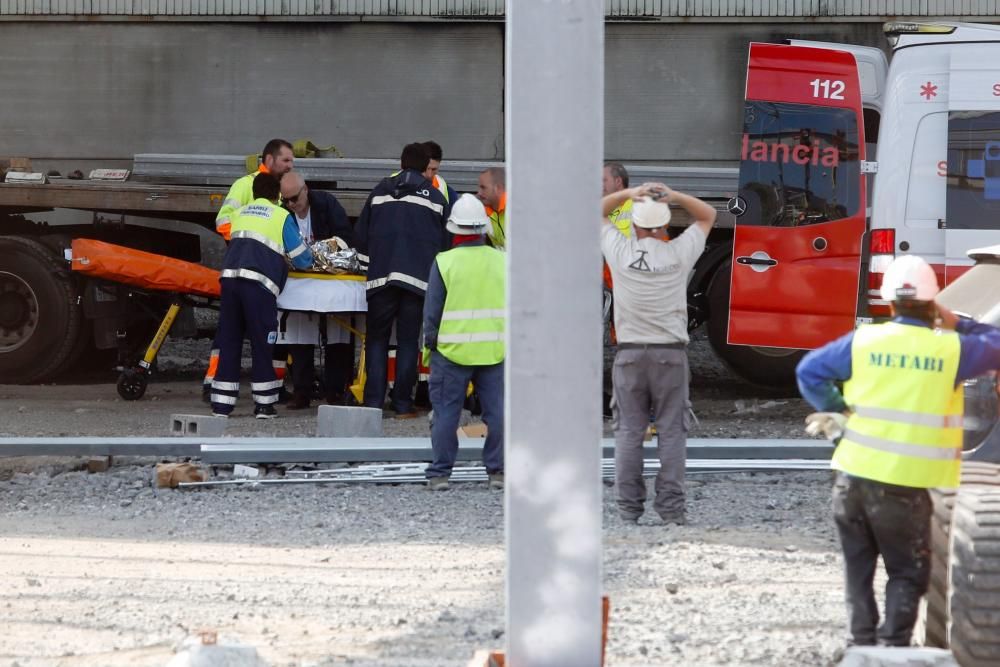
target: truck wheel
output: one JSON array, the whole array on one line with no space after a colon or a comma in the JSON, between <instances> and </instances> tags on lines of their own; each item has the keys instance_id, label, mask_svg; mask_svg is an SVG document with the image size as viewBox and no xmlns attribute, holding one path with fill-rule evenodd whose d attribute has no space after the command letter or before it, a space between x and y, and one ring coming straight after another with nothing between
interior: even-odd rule
<instances>
[{"instance_id":1,"label":"truck wheel","mask_svg":"<svg viewBox=\"0 0 1000 667\"><path fill-rule=\"evenodd\" d=\"M1000 664L1000 558L1000 488L982 488L960 489L955 501L952 530L951 571L951 601L952 617L950 623L951 648L958 663L964 667L984 667Z\"/></svg>"},{"instance_id":2,"label":"truck wheel","mask_svg":"<svg viewBox=\"0 0 1000 667\"><path fill-rule=\"evenodd\" d=\"M27 383L43 381L56 373L71 353L80 329L82 316L77 300L77 291L68 268L60 258L42 244L29 238L0 237L0 376L8 383Z\"/></svg>"},{"instance_id":3,"label":"truck wheel","mask_svg":"<svg viewBox=\"0 0 1000 667\"><path fill-rule=\"evenodd\" d=\"M914 634L916 641L924 646L944 648L949 648L948 625L950 619L949 606L949 555L953 510L958 489L930 489L933 506L933 513L931 519L931 573L928 591L923 601ZM1000 468L992 464L976 462L966 462L962 464L961 489L992 489L1000 492Z\"/></svg>"},{"instance_id":4,"label":"truck wheel","mask_svg":"<svg viewBox=\"0 0 1000 667\"><path fill-rule=\"evenodd\" d=\"M727 344L731 272L730 260L725 260L713 277L708 289L709 319L707 323L709 340L716 354L736 373L751 383L777 389L791 388L795 386L795 368L805 352L801 350L778 348L731 345Z\"/></svg>"}]
</instances>

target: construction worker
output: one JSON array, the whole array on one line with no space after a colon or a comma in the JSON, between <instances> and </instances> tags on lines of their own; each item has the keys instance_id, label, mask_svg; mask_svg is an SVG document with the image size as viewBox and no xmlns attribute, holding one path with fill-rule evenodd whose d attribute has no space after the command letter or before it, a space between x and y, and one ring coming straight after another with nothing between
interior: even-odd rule
<instances>
[{"instance_id":1,"label":"construction worker","mask_svg":"<svg viewBox=\"0 0 1000 667\"><path fill-rule=\"evenodd\" d=\"M445 223L448 205L444 197L424 175L431 158L422 143L412 143L405 146L401 155L401 172L382 180L371 192L361 212L355 230L355 238L360 260L367 265L367 306L365 352L367 380L364 391L364 406L382 408L386 397L389 342L395 324L397 347L395 383L390 397L395 416L403 419L417 416L413 406L413 390L417 380L421 319L428 276L435 256L446 247Z\"/></svg>"},{"instance_id":2,"label":"construction worker","mask_svg":"<svg viewBox=\"0 0 1000 667\"><path fill-rule=\"evenodd\" d=\"M796 370L801 393L819 412L807 417L809 434L823 433L838 443L831 462L836 474L833 490L833 512L844 555L850 645L909 646L920 599L927 589L930 571L930 520L932 508L927 488L953 488L959 484L963 435L963 380L1000 368L1000 329L958 318L935 302L939 284L932 268L920 257L909 255L896 258L886 270L881 288L882 299L891 302L892 321L865 325L806 355ZM880 554L888 576L884 618L881 626L872 581ZM843 382L843 394L837 389L837 382Z\"/></svg>"},{"instance_id":3,"label":"construction worker","mask_svg":"<svg viewBox=\"0 0 1000 667\"><path fill-rule=\"evenodd\" d=\"M336 236L353 247L353 228L343 207L334 195L323 191L310 189L301 174L291 170L280 179L282 203L293 215L304 242L308 244ZM324 386L327 403L335 405L343 403L354 362L354 347L345 331L339 329L327 331L328 341L324 349ZM293 392L285 406L289 410L307 409L310 405L314 376L315 344L292 344L287 346L292 359L292 378ZM311 327L307 322L316 314L298 312L282 312L282 324L292 329ZM295 326L295 319L301 320L299 328ZM312 324L313 333L318 331L318 326Z\"/></svg>"},{"instance_id":4,"label":"construction worker","mask_svg":"<svg viewBox=\"0 0 1000 667\"><path fill-rule=\"evenodd\" d=\"M621 190L602 199L601 249L612 274L618 344L612 372L615 437L615 467L618 511L624 522L635 524L644 512L646 485L643 476L643 444L652 414L656 429L660 469L656 478L654 508L664 523L682 524L686 523L684 483L687 432L689 428L686 285L691 270L701 254L716 217L716 209L696 198L670 189L662 184L645 184L639 187ZM627 237L606 217L628 199L639 200L632 207L633 236ZM668 203L679 205L695 220L677 239L669 240L667 228L671 215Z\"/></svg>"},{"instance_id":5,"label":"construction worker","mask_svg":"<svg viewBox=\"0 0 1000 667\"><path fill-rule=\"evenodd\" d=\"M263 173L270 173L278 179L293 168L294 158L292 145L286 140L275 138L266 143L261 155L261 163L256 171L241 177L233 183L216 217L216 231L228 242L230 238L232 216L235 211L253 201L252 183L256 175ZM212 383L217 370L219 350L217 338L213 343L207 371L203 380L202 399L209 403ZM272 362L279 380L284 380L287 364L287 353L282 345L275 350Z\"/></svg>"},{"instance_id":6,"label":"construction worker","mask_svg":"<svg viewBox=\"0 0 1000 667\"><path fill-rule=\"evenodd\" d=\"M506 244L506 204L505 171L503 167L490 167L480 173L478 181L477 197L484 205L491 224L487 232L487 237L491 246L504 251Z\"/></svg>"},{"instance_id":7,"label":"construction worker","mask_svg":"<svg viewBox=\"0 0 1000 667\"><path fill-rule=\"evenodd\" d=\"M604 166L602 174L602 196L606 196L625 189L629 188L629 174L625 167L617 162L609 162ZM633 200L629 199L609 214L609 219L621 233L627 237L631 236L631 224Z\"/></svg>"},{"instance_id":8,"label":"construction worker","mask_svg":"<svg viewBox=\"0 0 1000 667\"><path fill-rule=\"evenodd\" d=\"M486 246L484 234L490 221L482 203L471 194L463 194L454 205L447 224L448 231L455 235L452 249L437 255L430 273L424 308L423 325L425 346L431 353L430 397L433 413L431 434L433 461L425 472L430 490L445 490L458 452L457 430L469 383L474 382L481 401L484 422L489 427L482 455L491 488L503 489L504 340L506 265L502 252Z\"/></svg>"},{"instance_id":9,"label":"construction worker","mask_svg":"<svg viewBox=\"0 0 1000 667\"><path fill-rule=\"evenodd\" d=\"M277 379L272 364L272 348L277 336L277 297L288 275L287 257L295 268L306 269L312 265L312 253L303 241L293 215L278 205L280 186L275 175L261 173L254 177L252 186L253 202L238 209L231 215L231 241L226 251L220 276L221 292L220 318L217 334L220 350L218 370L212 384L211 404L214 416L228 416L234 408L238 395L244 335L250 339L252 357L251 388L255 406L254 414L257 419L269 419L277 416L274 405L278 400L281 381Z\"/></svg>"}]
</instances>

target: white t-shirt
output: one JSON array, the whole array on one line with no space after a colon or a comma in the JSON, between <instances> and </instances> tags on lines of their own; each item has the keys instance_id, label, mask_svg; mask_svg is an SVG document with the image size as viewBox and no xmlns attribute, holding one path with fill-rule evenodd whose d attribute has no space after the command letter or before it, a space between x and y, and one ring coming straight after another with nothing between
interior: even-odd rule
<instances>
[{"instance_id":1,"label":"white t-shirt","mask_svg":"<svg viewBox=\"0 0 1000 667\"><path fill-rule=\"evenodd\" d=\"M296 214L295 216L299 229L301 235L303 239L307 244L311 244L314 240L311 227L311 210L306 213L306 218L301 218Z\"/></svg>"},{"instance_id":2,"label":"white t-shirt","mask_svg":"<svg viewBox=\"0 0 1000 667\"><path fill-rule=\"evenodd\" d=\"M705 246L706 236L696 224L692 224L679 236L669 242L648 238L638 240L634 237L625 237L613 224L603 223L601 234L601 247L613 279L614 317L618 342L656 344L688 342L686 289L689 275Z\"/></svg>"}]
</instances>

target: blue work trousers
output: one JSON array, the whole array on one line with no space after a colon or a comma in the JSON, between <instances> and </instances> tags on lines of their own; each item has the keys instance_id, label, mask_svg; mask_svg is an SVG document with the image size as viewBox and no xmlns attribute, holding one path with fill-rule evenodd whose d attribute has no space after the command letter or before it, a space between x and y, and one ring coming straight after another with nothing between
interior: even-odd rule
<instances>
[{"instance_id":1,"label":"blue work trousers","mask_svg":"<svg viewBox=\"0 0 1000 667\"><path fill-rule=\"evenodd\" d=\"M504 467L504 363L486 366L465 366L454 363L435 350L430 361L429 395L433 411L433 420L431 434L433 461L426 471L427 478L450 477L458 452L458 441L457 432L469 382L473 383L482 405L482 417L488 428L483 451L483 462L488 474L503 473Z\"/></svg>"},{"instance_id":2,"label":"blue work trousers","mask_svg":"<svg viewBox=\"0 0 1000 667\"><path fill-rule=\"evenodd\" d=\"M390 285L369 295L367 299L367 314L365 348L367 378L364 391L364 406L382 409L385 399L387 383L389 345L393 323L395 323L397 344L395 374L395 383L390 397L392 408L398 413L407 413L413 411L413 392L418 376L419 337L422 324L424 297L412 291Z\"/></svg>"},{"instance_id":3,"label":"blue work trousers","mask_svg":"<svg viewBox=\"0 0 1000 667\"><path fill-rule=\"evenodd\" d=\"M251 389L255 405L277 403L281 381L277 380L272 360L272 350L277 334L277 316L276 297L257 281L240 278L222 278L220 314L216 337L219 348L219 364L212 386L211 401L213 412L226 415L233 411L238 396L244 336L250 340L252 362L251 379Z\"/></svg>"}]
</instances>

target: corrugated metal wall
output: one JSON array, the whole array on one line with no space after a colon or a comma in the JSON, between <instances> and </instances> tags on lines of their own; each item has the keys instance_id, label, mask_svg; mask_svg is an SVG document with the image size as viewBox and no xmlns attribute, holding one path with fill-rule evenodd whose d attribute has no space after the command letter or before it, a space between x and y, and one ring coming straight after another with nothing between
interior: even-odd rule
<instances>
[{"instance_id":1,"label":"corrugated metal wall","mask_svg":"<svg viewBox=\"0 0 1000 667\"><path fill-rule=\"evenodd\" d=\"M102 15L117 16L245 16L358 18L369 17L429 18L498 19L504 16L504 0L0 0L0 16ZM805 18L868 17L873 18L938 16L995 18L1000 12L1000 0L605 0L606 14L610 19L639 19L670 20L694 18L721 19L801 17Z\"/></svg>"}]
</instances>

